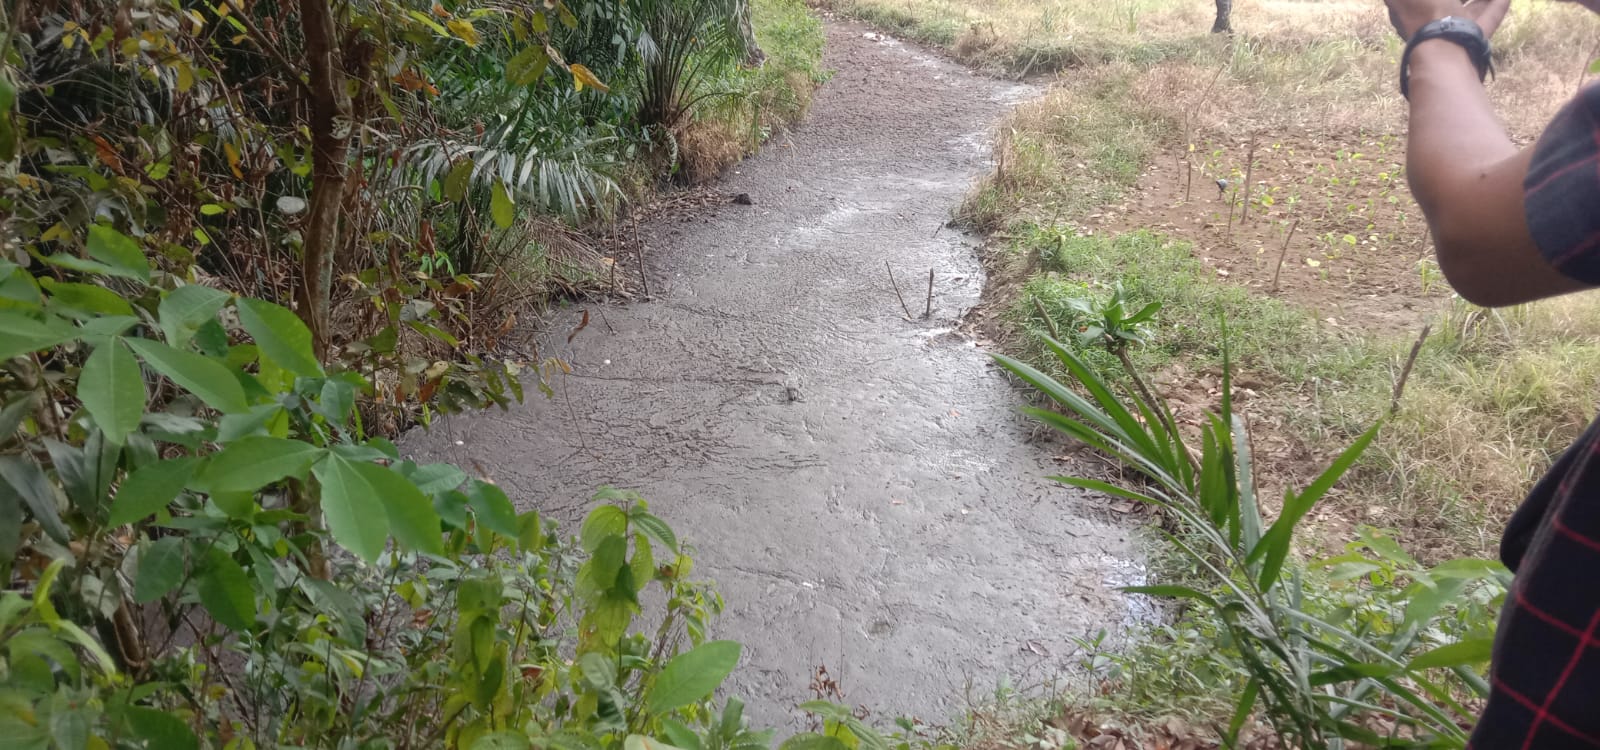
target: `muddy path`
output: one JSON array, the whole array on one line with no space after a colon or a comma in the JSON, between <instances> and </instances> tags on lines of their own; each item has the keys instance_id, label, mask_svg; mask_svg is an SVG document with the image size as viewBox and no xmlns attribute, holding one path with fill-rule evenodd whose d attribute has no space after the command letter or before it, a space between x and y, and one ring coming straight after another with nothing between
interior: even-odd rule
<instances>
[{"instance_id":1,"label":"muddy path","mask_svg":"<svg viewBox=\"0 0 1600 750\"><path fill-rule=\"evenodd\" d=\"M994 126L1006 109L1036 91L979 76L909 45L867 37L865 27L830 21L826 65L837 74L819 93L807 122L728 174L723 191L750 194L755 205L727 204L700 215L665 219L645 228L653 300L594 309L589 326L568 343L576 310L547 323L543 352L569 359L575 370L551 401L535 397L522 409L452 417L403 441L408 455L481 466L521 504L575 522L599 485L637 488L698 552L696 574L717 581L728 603L718 633L747 645L731 691L747 698L753 720L792 727L818 665L826 665L850 703L868 706L879 716L912 715L939 723L1010 676L1018 686L1056 673L1072 661L1072 639L1128 622L1130 605L1110 588L1139 579L1131 526L1044 477L1068 469L1027 439L1030 427L1015 411L1023 398L955 328L980 294L982 278L972 239L941 225L988 164ZM907 321L890 285L884 261L893 266L915 316L923 313L929 268L935 272L932 318Z\"/></svg>"}]
</instances>

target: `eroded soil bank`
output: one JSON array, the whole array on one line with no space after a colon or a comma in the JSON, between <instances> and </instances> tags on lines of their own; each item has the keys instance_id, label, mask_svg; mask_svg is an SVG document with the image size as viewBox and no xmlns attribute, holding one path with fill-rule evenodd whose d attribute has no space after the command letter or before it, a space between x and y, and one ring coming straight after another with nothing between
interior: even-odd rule
<instances>
[{"instance_id":1,"label":"eroded soil bank","mask_svg":"<svg viewBox=\"0 0 1600 750\"><path fill-rule=\"evenodd\" d=\"M729 605L718 632L747 646L730 691L747 697L755 721L794 727L817 666L825 665L851 702L882 716L915 715L939 723L1010 675L1017 685L1055 673L1072 661L1072 639L1129 621L1129 603L1111 588L1140 578L1131 526L1044 477L1070 469L1027 440L1030 427L1014 410L1023 400L971 342L953 331L983 285L971 239L941 225L987 165L996 120L1034 90L986 78L853 24L830 22L826 63L836 76L820 90L807 122L728 174L723 190L751 195L753 205L727 204L698 215L666 218L644 228L653 299L624 306L590 307L591 323L568 344L577 309L546 323L541 353L567 359L574 368L551 400L535 397L522 409L445 418L401 446L411 456L480 467L522 504L576 522L597 486L637 488L698 552L697 574L717 581ZM906 321L884 263L894 268L912 314L922 315L930 269L934 270L932 317Z\"/></svg>"}]
</instances>

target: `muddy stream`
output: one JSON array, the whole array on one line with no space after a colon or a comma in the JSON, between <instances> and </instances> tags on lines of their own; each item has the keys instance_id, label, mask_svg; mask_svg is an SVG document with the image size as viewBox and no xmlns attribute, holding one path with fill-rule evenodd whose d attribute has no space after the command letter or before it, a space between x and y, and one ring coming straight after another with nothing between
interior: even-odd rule
<instances>
[{"instance_id":1,"label":"muddy stream","mask_svg":"<svg viewBox=\"0 0 1600 750\"><path fill-rule=\"evenodd\" d=\"M729 172L721 190L751 195L754 205L728 204L692 217L668 217L644 228L653 299L604 309L568 344L576 311L545 321L542 351L568 359L575 370L551 401L533 395L525 407L438 419L430 432L409 434L401 447L413 458L481 465L524 508L537 508L575 526L601 484L638 489L697 551L697 575L716 581L728 604L716 633L745 643L744 658L728 690L747 699L752 721L794 728L817 666L825 665L851 704L866 705L879 719L906 714L939 724L1008 678L1018 686L1048 678L1074 662L1072 639L1127 623L1131 605L1111 588L1140 579L1132 526L1045 477L1071 469L1028 439L1030 426L1015 410L1024 400L970 340L955 331L984 282L972 238L942 226L989 162L995 125L1008 108L1038 93L1036 89L978 76L931 54L844 22L829 22L825 65L834 72L803 124ZM884 261L893 266L914 315L923 313L929 268L935 275L932 319L906 321L890 284Z\"/></svg>"}]
</instances>

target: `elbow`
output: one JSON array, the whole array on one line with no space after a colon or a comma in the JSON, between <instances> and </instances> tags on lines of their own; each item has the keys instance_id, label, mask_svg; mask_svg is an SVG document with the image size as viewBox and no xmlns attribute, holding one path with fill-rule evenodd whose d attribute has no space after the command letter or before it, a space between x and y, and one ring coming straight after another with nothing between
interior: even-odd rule
<instances>
[{"instance_id":1,"label":"elbow","mask_svg":"<svg viewBox=\"0 0 1600 750\"><path fill-rule=\"evenodd\" d=\"M1494 249L1482 247L1483 239L1438 231L1437 225L1434 232L1436 257L1442 274L1456 293L1470 303L1481 307L1492 308L1517 304L1524 301L1517 291L1516 285L1509 283L1480 259L1491 256Z\"/></svg>"}]
</instances>

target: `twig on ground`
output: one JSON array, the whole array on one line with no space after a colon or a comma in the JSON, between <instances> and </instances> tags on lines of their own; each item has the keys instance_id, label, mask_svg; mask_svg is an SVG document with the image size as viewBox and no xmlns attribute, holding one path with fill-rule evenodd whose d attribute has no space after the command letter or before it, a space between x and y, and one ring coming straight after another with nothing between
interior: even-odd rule
<instances>
[{"instance_id":1,"label":"twig on ground","mask_svg":"<svg viewBox=\"0 0 1600 750\"><path fill-rule=\"evenodd\" d=\"M1276 294L1279 290L1279 285L1282 269L1290 242L1298 225L1299 219L1297 218L1292 224L1286 236L1281 249L1274 275L1271 292Z\"/></svg>"},{"instance_id":2,"label":"twig on ground","mask_svg":"<svg viewBox=\"0 0 1600 750\"><path fill-rule=\"evenodd\" d=\"M928 279L928 286L925 311L923 318L927 319L931 318L931 307L932 303L935 277L934 269L930 268Z\"/></svg>"},{"instance_id":3,"label":"twig on ground","mask_svg":"<svg viewBox=\"0 0 1600 750\"><path fill-rule=\"evenodd\" d=\"M1426 324L1422 329L1418 338L1411 349L1407 359L1394 388L1389 415L1392 417L1398 413L1402 395L1410 375L1423 346L1431 331L1431 324Z\"/></svg>"},{"instance_id":4,"label":"twig on ground","mask_svg":"<svg viewBox=\"0 0 1600 750\"><path fill-rule=\"evenodd\" d=\"M1244 179L1244 186L1243 201L1241 209L1240 224L1244 224L1248 219L1253 170L1253 164L1257 146L1257 134L1252 133L1247 153L1247 161Z\"/></svg>"},{"instance_id":5,"label":"twig on ground","mask_svg":"<svg viewBox=\"0 0 1600 750\"><path fill-rule=\"evenodd\" d=\"M636 214L633 218L633 233L634 237L636 258L640 277L640 281L645 298L651 297L644 257L645 249L644 243L640 242L638 227L638 218Z\"/></svg>"},{"instance_id":6,"label":"twig on ground","mask_svg":"<svg viewBox=\"0 0 1600 750\"><path fill-rule=\"evenodd\" d=\"M1052 338L1059 342L1061 341L1059 330L1053 318L1051 318L1043 306L1041 302L1036 296L1033 301L1040 317L1044 322L1049 330Z\"/></svg>"},{"instance_id":7,"label":"twig on ground","mask_svg":"<svg viewBox=\"0 0 1600 750\"><path fill-rule=\"evenodd\" d=\"M885 264L892 287L901 306L907 320L912 320L914 319L900 291L891 267L886 259Z\"/></svg>"}]
</instances>

